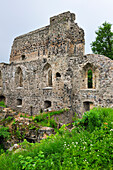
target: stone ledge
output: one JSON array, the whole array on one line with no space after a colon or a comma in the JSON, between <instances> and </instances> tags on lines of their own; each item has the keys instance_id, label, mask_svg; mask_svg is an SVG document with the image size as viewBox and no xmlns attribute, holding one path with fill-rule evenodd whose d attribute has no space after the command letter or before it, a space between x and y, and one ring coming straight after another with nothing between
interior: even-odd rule
<instances>
[{"instance_id":1,"label":"stone ledge","mask_svg":"<svg viewBox=\"0 0 113 170\"><path fill-rule=\"evenodd\" d=\"M16 106L19 108L20 108L23 106L21 105Z\"/></svg>"},{"instance_id":2,"label":"stone ledge","mask_svg":"<svg viewBox=\"0 0 113 170\"><path fill-rule=\"evenodd\" d=\"M25 89L22 87L18 87L15 89Z\"/></svg>"},{"instance_id":3,"label":"stone ledge","mask_svg":"<svg viewBox=\"0 0 113 170\"><path fill-rule=\"evenodd\" d=\"M46 87L44 88L42 89L44 90L52 90L52 87Z\"/></svg>"},{"instance_id":4,"label":"stone ledge","mask_svg":"<svg viewBox=\"0 0 113 170\"><path fill-rule=\"evenodd\" d=\"M99 89L80 89L80 91L97 91Z\"/></svg>"}]
</instances>

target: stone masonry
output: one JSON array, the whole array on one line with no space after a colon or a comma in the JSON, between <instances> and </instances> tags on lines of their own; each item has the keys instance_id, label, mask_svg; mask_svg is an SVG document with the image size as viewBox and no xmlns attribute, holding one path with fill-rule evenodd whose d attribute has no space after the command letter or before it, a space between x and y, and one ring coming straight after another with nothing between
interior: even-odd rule
<instances>
[{"instance_id":1,"label":"stone masonry","mask_svg":"<svg viewBox=\"0 0 113 170\"><path fill-rule=\"evenodd\" d=\"M84 55L84 47L85 43L84 38L84 31L75 22L75 14L68 12L66 12L50 18L50 25L40 29L36 30L24 35L15 38L12 47L10 58L10 64L0 63L0 100L5 100L6 105L12 108L17 111L25 112L31 114L38 114L46 109L51 110L58 110L62 108L70 108L73 112L82 113L96 106L107 107L113 107L113 61L105 56L92 54ZM88 74L89 69L92 73L92 83L89 88L88 81Z\"/></svg>"}]
</instances>

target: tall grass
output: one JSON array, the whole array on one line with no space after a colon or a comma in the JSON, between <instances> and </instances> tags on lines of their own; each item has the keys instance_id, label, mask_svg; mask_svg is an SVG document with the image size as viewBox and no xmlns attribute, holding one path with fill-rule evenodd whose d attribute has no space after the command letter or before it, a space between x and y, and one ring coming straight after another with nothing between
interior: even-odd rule
<instances>
[{"instance_id":1,"label":"tall grass","mask_svg":"<svg viewBox=\"0 0 113 170\"><path fill-rule=\"evenodd\" d=\"M94 170L101 169L105 170L110 169L112 170L113 166L113 109L101 108L97 108L99 109L94 109L89 112L85 113L82 119L75 123L74 129L70 132L66 129L64 124L56 135L53 135L44 140L40 143L31 144L25 141L22 145L23 150L19 151L15 154L14 152L10 153L9 152L5 153L0 156L0 170L20 170L18 169L33 170L37 169L40 170L72 170L85 169L89 170L94 169Z\"/></svg>"}]
</instances>

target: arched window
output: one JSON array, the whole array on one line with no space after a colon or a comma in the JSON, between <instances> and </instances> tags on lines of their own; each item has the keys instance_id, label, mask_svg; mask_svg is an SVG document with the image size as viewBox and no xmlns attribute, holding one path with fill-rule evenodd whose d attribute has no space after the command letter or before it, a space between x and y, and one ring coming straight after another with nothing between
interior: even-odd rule
<instances>
[{"instance_id":1,"label":"arched window","mask_svg":"<svg viewBox=\"0 0 113 170\"><path fill-rule=\"evenodd\" d=\"M43 69L44 73L45 81L45 85L51 87L52 87L52 69L50 64L48 63L46 63Z\"/></svg>"},{"instance_id":2,"label":"arched window","mask_svg":"<svg viewBox=\"0 0 113 170\"><path fill-rule=\"evenodd\" d=\"M22 69L19 67L18 67L16 72L15 77L16 86L18 87L22 87L23 85L23 76Z\"/></svg>"},{"instance_id":3,"label":"arched window","mask_svg":"<svg viewBox=\"0 0 113 170\"><path fill-rule=\"evenodd\" d=\"M0 70L0 87L2 87L2 74Z\"/></svg>"},{"instance_id":4,"label":"arched window","mask_svg":"<svg viewBox=\"0 0 113 170\"><path fill-rule=\"evenodd\" d=\"M51 87L52 85L52 70L49 70L48 73L48 86Z\"/></svg>"},{"instance_id":5,"label":"arched window","mask_svg":"<svg viewBox=\"0 0 113 170\"><path fill-rule=\"evenodd\" d=\"M88 72L87 77L88 75L87 79L88 77L88 82L87 82L88 84L88 88L93 88L93 73L91 69L89 69Z\"/></svg>"}]
</instances>

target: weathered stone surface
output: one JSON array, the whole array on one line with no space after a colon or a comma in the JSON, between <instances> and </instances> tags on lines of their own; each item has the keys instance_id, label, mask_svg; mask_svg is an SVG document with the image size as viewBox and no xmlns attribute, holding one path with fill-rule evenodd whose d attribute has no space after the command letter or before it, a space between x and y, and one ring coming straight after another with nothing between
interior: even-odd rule
<instances>
[{"instance_id":1,"label":"weathered stone surface","mask_svg":"<svg viewBox=\"0 0 113 170\"><path fill-rule=\"evenodd\" d=\"M58 110L62 108L70 108L74 114L75 111L80 117L80 113L81 113L95 106L108 107L113 107L113 61L106 57L101 55L96 55L92 54L84 55L84 31L74 22L75 18L75 14L68 12L50 18L50 25L18 37L14 40L11 52L10 60L10 64L0 63L0 99L4 99L7 105L14 109L14 110L29 113L30 115L37 114L45 109L51 110ZM93 79L92 88L88 88L88 73L87 75L89 69L91 69L93 74Z\"/></svg>"}]
</instances>

